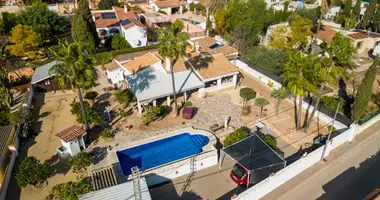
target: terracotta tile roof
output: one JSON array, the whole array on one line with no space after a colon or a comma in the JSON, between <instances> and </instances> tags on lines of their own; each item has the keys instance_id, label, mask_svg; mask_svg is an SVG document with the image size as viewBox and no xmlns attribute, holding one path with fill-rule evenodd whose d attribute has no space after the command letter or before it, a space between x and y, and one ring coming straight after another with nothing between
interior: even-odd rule
<instances>
[{"instance_id":1,"label":"terracotta tile roof","mask_svg":"<svg viewBox=\"0 0 380 200\"><path fill-rule=\"evenodd\" d=\"M104 68L108 70L114 70L120 68L119 64L114 60L111 61L111 62L104 65Z\"/></svg>"},{"instance_id":2,"label":"terracotta tile roof","mask_svg":"<svg viewBox=\"0 0 380 200\"><path fill-rule=\"evenodd\" d=\"M135 12L132 10L130 10L126 13L124 12L124 8L121 8L119 7L114 6L112 7L116 15L120 22L121 21L125 19L137 19L136 16Z\"/></svg>"},{"instance_id":3,"label":"terracotta tile roof","mask_svg":"<svg viewBox=\"0 0 380 200\"><path fill-rule=\"evenodd\" d=\"M148 50L144 51L141 51L132 53L122 54L115 57L114 59L120 62L128 61L133 59L133 58L141 56L150 52L152 52L152 50Z\"/></svg>"},{"instance_id":4,"label":"terracotta tile roof","mask_svg":"<svg viewBox=\"0 0 380 200\"><path fill-rule=\"evenodd\" d=\"M75 125L72 126L56 134L56 136L62 139L63 141L68 142L75 138L86 134L86 131L80 127Z\"/></svg>"},{"instance_id":5,"label":"terracotta tile roof","mask_svg":"<svg viewBox=\"0 0 380 200\"><path fill-rule=\"evenodd\" d=\"M234 48L228 45L223 45L217 48L212 49L210 48L211 46L216 44L217 42L218 41L210 37L204 37L196 40L193 40L194 43L198 43L200 47L199 51L202 53L207 53L211 55L219 54L221 53L227 56L234 53L238 53L238 51Z\"/></svg>"},{"instance_id":6,"label":"terracotta tile roof","mask_svg":"<svg viewBox=\"0 0 380 200\"><path fill-rule=\"evenodd\" d=\"M182 2L178 0L165 0L163 1L157 1L153 2L160 8L173 7L178 7L182 5Z\"/></svg>"},{"instance_id":7,"label":"terracotta tile roof","mask_svg":"<svg viewBox=\"0 0 380 200\"><path fill-rule=\"evenodd\" d=\"M374 33L369 33L357 32L355 33L347 34L347 36L354 40L358 40L368 38L380 38L380 34Z\"/></svg>"},{"instance_id":8,"label":"terracotta tile roof","mask_svg":"<svg viewBox=\"0 0 380 200\"><path fill-rule=\"evenodd\" d=\"M141 56L135 58L135 59L123 64L123 67L127 69L129 72L133 73L139 71L156 63L160 61L161 60L154 55L154 54L149 52Z\"/></svg>"},{"instance_id":9,"label":"terracotta tile roof","mask_svg":"<svg viewBox=\"0 0 380 200\"><path fill-rule=\"evenodd\" d=\"M119 26L119 20L117 18L113 19L103 19L101 15L103 13L93 13L93 14L95 17L95 24L97 28L103 28ZM110 13L113 13L113 11L110 11Z\"/></svg>"},{"instance_id":10,"label":"terracotta tile roof","mask_svg":"<svg viewBox=\"0 0 380 200\"><path fill-rule=\"evenodd\" d=\"M181 58L177 60L174 63L173 67L173 71L174 73L181 72L189 70L191 70L191 66L189 64L186 60L185 58ZM154 52L154 55L160 59L162 63L162 65L165 70L166 62L158 52ZM189 53L188 56L190 55Z\"/></svg>"},{"instance_id":11,"label":"terracotta tile roof","mask_svg":"<svg viewBox=\"0 0 380 200\"><path fill-rule=\"evenodd\" d=\"M191 58L189 58L189 60L192 65L199 73L203 79L206 79L222 75L229 74L234 72L238 72L238 69L230 63L230 61L222 54L217 54L210 57L208 57L202 58L202 57L199 53L195 52L196 53L193 53Z\"/></svg>"},{"instance_id":12,"label":"terracotta tile roof","mask_svg":"<svg viewBox=\"0 0 380 200\"><path fill-rule=\"evenodd\" d=\"M326 26L322 26L318 34L318 39L323 40L324 40L328 43L331 43L333 38L337 33L335 30L330 27ZM313 37L315 37L315 35L317 34L313 33ZM314 30L313 32L315 32Z\"/></svg>"}]
</instances>

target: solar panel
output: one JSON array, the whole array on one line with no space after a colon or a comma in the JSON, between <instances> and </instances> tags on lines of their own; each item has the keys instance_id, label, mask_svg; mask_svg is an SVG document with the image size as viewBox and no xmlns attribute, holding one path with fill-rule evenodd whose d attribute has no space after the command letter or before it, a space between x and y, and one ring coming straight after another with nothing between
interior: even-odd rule
<instances>
[{"instance_id":1,"label":"solar panel","mask_svg":"<svg viewBox=\"0 0 380 200\"><path fill-rule=\"evenodd\" d=\"M101 13L102 19L116 19L116 17L115 13Z\"/></svg>"},{"instance_id":2,"label":"solar panel","mask_svg":"<svg viewBox=\"0 0 380 200\"><path fill-rule=\"evenodd\" d=\"M125 21L124 19L121 23L122 26L124 26L132 23L130 20L126 19Z\"/></svg>"}]
</instances>

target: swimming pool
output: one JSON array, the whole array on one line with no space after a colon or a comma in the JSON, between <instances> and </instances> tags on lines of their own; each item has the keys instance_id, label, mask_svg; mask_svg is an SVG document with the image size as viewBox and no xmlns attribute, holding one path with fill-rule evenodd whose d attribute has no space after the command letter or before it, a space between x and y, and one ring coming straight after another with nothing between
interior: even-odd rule
<instances>
[{"instance_id":1,"label":"swimming pool","mask_svg":"<svg viewBox=\"0 0 380 200\"><path fill-rule=\"evenodd\" d=\"M186 18L181 18L183 21L188 22L194 25L197 25L202 23L200 22Z\"/></svg>"},{"instance_id":2,"label":"swimming pool","mask_svg":"<svg viewBox=\"0 0 380 200\"><path fill-rule=\"evenodd\" d=\"M203 135L197 134L192 135L188 133L184 133L159 140L144 144L134 147L116 152L120 165L124 175L127 176L131 174L130 168L137 166L143 171L168 163L202 152L202 147L209 143L209 138Z\"/></svg>"}]
</instances>

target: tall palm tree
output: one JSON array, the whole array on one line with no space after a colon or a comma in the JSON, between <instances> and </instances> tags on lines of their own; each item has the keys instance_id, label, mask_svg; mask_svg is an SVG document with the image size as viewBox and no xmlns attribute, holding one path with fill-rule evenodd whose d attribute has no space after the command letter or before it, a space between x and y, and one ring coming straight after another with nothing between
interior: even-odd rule
<instances>
[{"instance_id":1,"label":"tall palm tree","mask_svg":"<svg viewBox=\"0 0 380 200\"><path fill-rule=\"evenodd\" d=\"M173 92L174 100L174 104L175 116L179 115L178 114L178 108L177 101L175 84L173 67L173 63L180 58L185 57L186 55L187 40L189 39L188 35L182 31L184 27L183 22L177 19L175 22L165 29L161 30L158 30L159 53L162 57L166 59L166 62L169 62L172 81Z\"/></svg>"},{"instance_id":2,"label":"tall palm tree","mask_svg":"<svg viewBox=\"0 0 380 200\"><path fill-rule=\"evenodd\" d=\"M59 42L57 48L51 50L56 59L61 62L55 65L51 70L50 68L50 73L54 73L59 86L62 88L65 88L67 83L71 84L72 89L76 89L77 94L80 102L82 112L84 119L86 131L90 129L82 96L81 89L87 89L94 85L94 84L97 79L97 74L95 69L92 64L92 60L91 60L84 44L78 43L70 43L66 40Z\"/></svg>"},{"instance_id":3,"label":"tall palm tree","mask_svg":"<svg viewBox=\"0 0 380 200\"><path fill-rule=\"evenodd\" d=\"M298 98L298 107L295 114L296 120L296 127L299 131L301 122L302 106L303 98L308 91L312 93L316 90L316 86L317 76L318 70L316 70L318 62L318 57L314 55L306 55L300 52L292 54L287 64L285 64L284 71L282 76L284 80L284 85L288 88L289 92L293 95L295 99Z\"/></svg>"},{"instance_id":4,"label":"tall palm tree","mask_svg":"<svg viewBox=\"0 0 380 200\"><path fill-rule=\"evenodd\" d=\"M353 64L352 59L356 53L356 49L353 46L349 39L344 37L339 33L334 36L331 44L324 42L319 46L324 50L325 54L320 63L319 83L319 89L312 113L307 121L305 128L305 132L310 125L312 120L319 105L321 97L324 89L327 84L336 85L340 77L341 78L346 78L347 74L346 70L356 68L355 64Z\"/></svg>"}]
</instances>

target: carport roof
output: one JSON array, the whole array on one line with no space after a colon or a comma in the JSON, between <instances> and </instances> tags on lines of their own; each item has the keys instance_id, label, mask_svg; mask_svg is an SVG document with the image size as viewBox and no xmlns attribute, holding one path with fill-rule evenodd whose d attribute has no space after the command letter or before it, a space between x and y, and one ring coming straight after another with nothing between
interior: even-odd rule
<instances>
[{"instance_id":1,"label":"carport roof","mask_svg":"<svg viewBox=\"0 0 380 200\"><path fill-rule=\"evenodd\" d=\"M284 162L286 161L271 148L270 148L256 133L232 145L222 149L224 152L246 169L251 171L286 163Z\"/></svg>"},{"instance_id":2,"label":"carport roof","mask_svg":"<svg viewBox=\"0 0 380 200\"><path fill-rule=\"evenodd\" d=\"M58 64L60 64L60 61L53 61L51 62L46 64L42 66L36 68L33 76L32 79L31 83L34 84L49 78L53 76L54 76L54 74L50 74L49 71L52 67Z\"/></svg>"}]
</instances>

